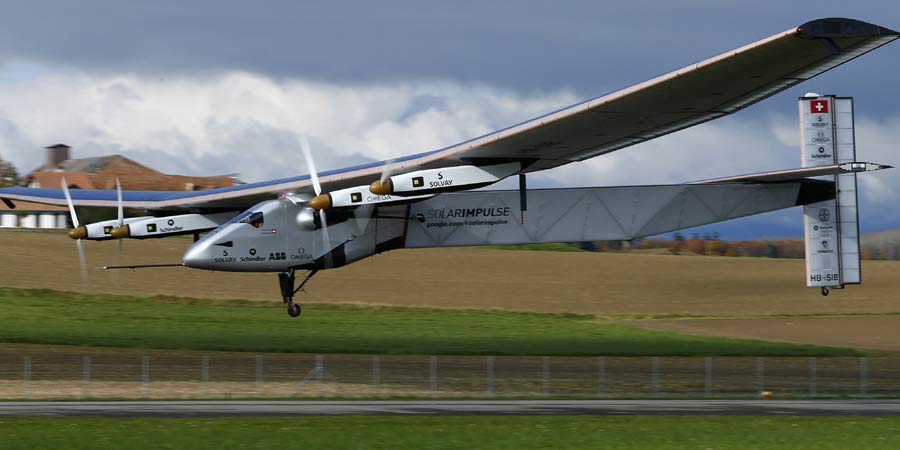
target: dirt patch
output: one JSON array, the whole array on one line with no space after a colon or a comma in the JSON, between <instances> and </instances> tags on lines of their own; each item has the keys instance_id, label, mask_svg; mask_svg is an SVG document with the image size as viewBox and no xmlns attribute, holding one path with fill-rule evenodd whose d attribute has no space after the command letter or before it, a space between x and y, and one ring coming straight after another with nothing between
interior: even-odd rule
<instances>
[{"instance_id":1,"label":"dirt patch","mask_svg":"<svg viewBox=\"0 0 900 450\"><path fill-rule=\"evenodd\" d=\"M300 382L265 382L261 383L249 382L151 382L147 383L135 382L83 381L35 381L29 382L0 380L0 399L53 399L112 398L181 399L216 398L239 398L262 397L276 398L341 397L388 397L399 396L428 397L429 390L413 390L395 387L374 387L366 384L338 383L329 381L304 383ZM454 392L453 395L465 395L472 396L483 395L483 392Z\"/></svg>"},{"instance_id":2,"label":"dirt patch","mask_svg":"<svg viewBox=\"0 0 900 450\"><path fill-rule=\"evenodd\" d=\"M817 290L805 288L804 261L751 258L499 250L480 248L450 248L391 251L336 270L324 271L311 282L302 297L305 302L582 313L602 315L655 315L659 314L732 315L876 313L900 312L897 292L900 287L900 261L863 261L865 284L821 298ZM273 307L282 307L275 274L223 273L178 268L109 272L91 268L89 286L81 288L75 243L61 233L8 231L0 231L3 269L0 273L0 286L115 293L126 295L170 295L209 298L245 299L271 302ZM122 263L143 264L179 262L184 251L193 241L187 237L152 240L125 240ZM112 264L115 242L85 242L89 267Z\"/></svg>"},{"instance_id":3,"label":"dirt patch","mask_svg":"<svg viewBox=\"0 0 900 450\"><path fill-rule=\"evenodd\" d=\"M634 321L628 323L648 329L669 331L694 335L755 339L837 347L848 347L856 349L893 352L900 352L900 317L896 316L882 317L791 318L741 319L675 320Z\"/></svg>"}]
</instances>

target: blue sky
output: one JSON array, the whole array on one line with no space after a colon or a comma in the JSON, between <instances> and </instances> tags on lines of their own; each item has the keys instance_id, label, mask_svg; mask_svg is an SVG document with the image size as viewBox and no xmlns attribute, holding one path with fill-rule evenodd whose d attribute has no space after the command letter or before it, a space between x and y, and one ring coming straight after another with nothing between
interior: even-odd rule
<instances>
[{"instance_id":1,"label":"blue sky","mask_svg":"<svg viewBox=\"0 0 900 450\"><path fill-rule=\"evenodd\" d=\"M26 172L43 161L42 147L60 141L73 146L77 157L117 152L171 173L223 174L237 172L250 181L305 172L295 141L300 133L310 136L321 168L332 168L437 148L532 117L552 109L636 83L820 17L844 16L900 30L900 8L890 1L746 2L724 1L648 2L644 1L394 2L195 1L191 2L45 1L5 1L0 27L0 153ZM800 165L795 98L809 91L856 97L860 159L900 165L896 141L900 138L900 103L896 81L900 68L900 44L895 43L735 115L603 157L536 175L532 186L573 186L679 182ZM894 212L900 190L900 177L889 172L867 176L862 185L862 229L868 231L900 227L900 211ZM798 210L713 226L727 238L799 235L802 227Z\"/></svg>"}]
</instances>

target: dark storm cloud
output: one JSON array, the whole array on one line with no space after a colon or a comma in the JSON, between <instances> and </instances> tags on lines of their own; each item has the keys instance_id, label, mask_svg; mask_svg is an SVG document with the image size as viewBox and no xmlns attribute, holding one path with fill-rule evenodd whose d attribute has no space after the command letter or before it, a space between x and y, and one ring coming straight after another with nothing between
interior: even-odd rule
<instances>
[{"instance_id":1,"label":"dark storm cloud","mask_svg":"<svg viewBox=\"0 0 900 450\"><path fill-rule=\"evenodd\" d=\"M225 1L221 0L132 2L83 0L79 1L17 1L4 6L0 26L0 59L22 58L94 71L131 72L162 77L171 74L241 69L278 77L294 77L350 83L418 79L445 79L502 86L524 92L574 88L582 95L595 95L625 86L801 24L808 19L831 16L849 16L900 29L900 12L891 1L872 2L864 6L842 7L846 2L826 1L799 4L747 2L611 2L583 1L449 2L404 1L368 2ZM842 85L863 74L868 82L857 89L872 89L891 82L900 65L900 49L887 49L827 78L823 84Z\"/></svg>"}]
</instances>

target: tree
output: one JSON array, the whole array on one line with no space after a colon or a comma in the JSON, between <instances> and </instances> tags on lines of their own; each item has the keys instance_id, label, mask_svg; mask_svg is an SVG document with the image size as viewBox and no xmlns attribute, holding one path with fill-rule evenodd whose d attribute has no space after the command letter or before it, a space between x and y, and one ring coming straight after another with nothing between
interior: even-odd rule
<instances>
[{"instance_id":1,"label":"tree","mask_svg":"<svg viewBox=\"0 0 900 450\"><path fill-rule=\"evenodd\" d=\"M18 174L14 165L11 163L4 160L0 159L0 187L14 186L18 184Z\"/></svg>"}]
</instances>

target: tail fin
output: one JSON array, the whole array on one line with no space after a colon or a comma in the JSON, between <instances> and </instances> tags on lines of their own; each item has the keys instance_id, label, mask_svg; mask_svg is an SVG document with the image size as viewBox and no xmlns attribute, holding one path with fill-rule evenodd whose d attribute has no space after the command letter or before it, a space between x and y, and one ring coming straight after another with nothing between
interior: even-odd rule
<instances>
[{"instance_id":1,"label":"tail fin","mask_svg":"<svg viewBox=\"0 0 900 450\"><path fill-rule=\"evenodd\" d=\"M867 171L868 164L856 162L853 106L853 98L808 94L799 100L801 124L803 167L839 166L850 167L851 171L827 175L822 179L834 180L836 187L835 198L804 206L807 282L807 287L821 287L823 295L828 295L830 288L843 288L847 285L861 283L857 183L857 172Z\"/></svg>"}]
</instances>

